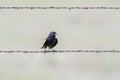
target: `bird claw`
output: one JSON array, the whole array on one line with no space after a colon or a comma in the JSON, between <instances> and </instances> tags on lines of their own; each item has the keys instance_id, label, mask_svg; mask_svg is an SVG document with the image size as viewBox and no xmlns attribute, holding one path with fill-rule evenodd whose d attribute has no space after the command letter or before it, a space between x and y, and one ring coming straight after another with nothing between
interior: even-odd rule
<instances>
[{"instance_id":1,"label":"bird claw","mask_svg":"<svg viewBox=\"0 0 120 80\"><path fill-rule=\"evenodd\" d=\"M52 49L54 55L55 52L55 51L56 50Z\"/></svg>"}]
</instances>

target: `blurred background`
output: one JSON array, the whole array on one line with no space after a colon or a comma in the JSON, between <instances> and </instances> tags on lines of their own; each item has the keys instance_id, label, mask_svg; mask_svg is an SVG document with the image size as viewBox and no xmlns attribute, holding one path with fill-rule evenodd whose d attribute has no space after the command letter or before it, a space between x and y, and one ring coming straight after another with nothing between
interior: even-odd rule
<instances>
[{"instance_id":1,"label":"blurred background","mask_svg":"<svg viewBox=\"0 0 120 80\"><path fill-rule=\"evenodd\" d=\"M75 50L79 49L84 50L120 50L120 30L120 14L120 10L53 10L7 10L3 9L5 10L0 10L0 50L40 50L44 42L48 35L52 31L57 31L57 36L59 43L54 49L57 50ZM120 54L114 53L98 53L100 54L94 53L59 53L51 54L53 53L41 54L23 53L19 54L15 53L10 54L0 53L0 79L3 80L114 80L112 79L119 80L120 78ZM3 1L5 0L0 0L0 5L3 6L119 6L119 0L103 0L99 1L97 0L90 1L86 0L82 1L78 0L74 1L70 0L69 1L63 0L59 1L39 0L30 1L26 0L11 1L9 0Z\"/></svg>"}]
</instances>

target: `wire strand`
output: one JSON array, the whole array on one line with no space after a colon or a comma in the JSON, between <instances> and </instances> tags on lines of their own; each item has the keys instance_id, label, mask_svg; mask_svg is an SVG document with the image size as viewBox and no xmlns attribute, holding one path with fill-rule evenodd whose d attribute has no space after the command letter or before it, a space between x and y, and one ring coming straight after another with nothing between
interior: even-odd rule
<instances>
[{"instance_id":1,"label":"wire strand","mask_svg":"<svg viewBox=\"0 0 120 80\"><path fill-rule=\"evenodd\" d=\"M0 50L0 53L66 53L70 52L75 53L75 52L82 53L120 53L120 50L61 50L47 51L36 51L22 50L12 50L4 51Z\"/></svg>"},{"instance_id":2,"label":"wire strand","mask_svg":"<svg viewBox=\"0 0 120 80\"><path fill-rule=\"evenodd\" d=\"M60 9L58 10L62 9L60 10L65 9L69 10L78 9L112 9L117 10L115 9L120 9L120 7L114 7L110 6L112 7L101 6L93 7L95 6L88 7L84 6L86 7L75 6L77 7L73 6L69 7L63 6L64 7L60 6L42 6L44 7L38 6L18 6L20 7L16 6L0 6L0 9L18 9L16 10L23 9L28 9L32 10L39 9Z\"/></svg>"}]
</instances>

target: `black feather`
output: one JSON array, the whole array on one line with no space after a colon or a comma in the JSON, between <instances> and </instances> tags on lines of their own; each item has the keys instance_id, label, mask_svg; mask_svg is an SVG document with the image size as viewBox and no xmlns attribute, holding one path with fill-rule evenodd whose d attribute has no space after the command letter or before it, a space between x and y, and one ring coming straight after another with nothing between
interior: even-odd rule
<instances>
[{"instance_id":1,"label":"black feather","mask_svg":"<svg viewBox=\"0 0 120 80\"><path fill-rule=\"evenodd\" d=\"M51 32L47 38L45 42L46 43L44 43L42 48L45 48L46 50L47 46L50 50L51 49L56 46L56 45L58 42L57 38L56 37L55 39L56 35L55 36L56 32Z\"/></svg>"}]
</instances>

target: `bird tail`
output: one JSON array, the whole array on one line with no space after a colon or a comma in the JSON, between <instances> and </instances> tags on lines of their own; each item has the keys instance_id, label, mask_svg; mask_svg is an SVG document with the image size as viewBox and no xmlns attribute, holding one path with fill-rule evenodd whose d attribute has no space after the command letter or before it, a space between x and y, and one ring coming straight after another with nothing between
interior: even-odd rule
<instances>
[{"instance_id":1,"label":"bird tail","mask_svg":"<svg viewBox=\"0 0 120 80\"><path fill-rule=\"evenodd\" d=\"M42 50L44 47L41 47Z\"/></svg>"},{"instance_id":2,"label":"bird tail","mask_svg":"<svg viewBox=\"0 0 120 80\"><path fill-rule=\"evenodd\" d=\"M41 48L41 49L46 48L44 44Z\"/></svg>"}]
</instances>

